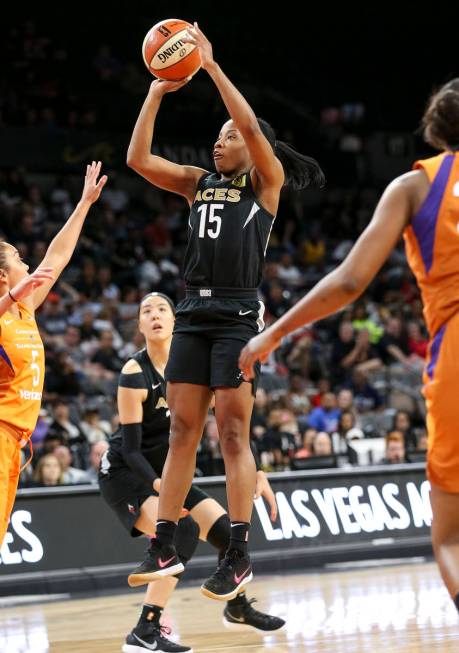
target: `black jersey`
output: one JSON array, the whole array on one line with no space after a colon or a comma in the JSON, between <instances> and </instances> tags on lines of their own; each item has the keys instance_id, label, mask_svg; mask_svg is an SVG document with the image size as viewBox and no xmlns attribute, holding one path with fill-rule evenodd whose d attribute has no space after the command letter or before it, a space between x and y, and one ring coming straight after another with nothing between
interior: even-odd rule
<instances>
[{"instance_id":1,"label":"black jersey","mask_svg":"<svg viewBox=\"0 0 459 653\"><path fill-rule=\"evenodd\" d=\"M184 276L186 284L193 287L236 288L257 288L261 282L264 259L274 217L258 203L251 181L250 173L246 172L231 180L223 180L215 173L206 174L199 180L195 197L190 210L188 240L184 263Z\"/></svg>"},{"instance_id":2,"label":"black jersey","mask_svg":"<svg viewBox=\"0 0 459 653\"><path fill-rule=\"evenodd\" d=\"M148 390L147 399L143 402L142 435L141 452L151 464L158 447L168 446L170 427L170 413L166 400L166 382L153 365L146 350L142 349L131 357L141 367L145 382L144 388ZM108 457L111 465L124 464L122 452L122 440L121 427L110 437Z\"/></svg>"}]
</instances>

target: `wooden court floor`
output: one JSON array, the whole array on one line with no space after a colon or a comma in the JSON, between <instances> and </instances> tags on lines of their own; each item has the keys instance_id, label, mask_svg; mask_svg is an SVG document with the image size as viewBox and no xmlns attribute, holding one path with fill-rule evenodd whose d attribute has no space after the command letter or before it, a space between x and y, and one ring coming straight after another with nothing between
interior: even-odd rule
<instances>
[{"instance_id":1,"label":"wooden court floor","mask_svg":"<svg viewBox=\"0 0 459 653\"><path fill-rule=\"evenodd\" d=\"M276 635L266 636L253 632L236 633L225 630L222 624L222 604L203 597L196 586L177 590L166 613L175 633L183 643L192 646L194 653L260 653L265 650L280 653L393 653L450 653L459 651L459 618L442 585L434 563L418 562L316 573L279 576L258 576L248 587L248 596L258 598L256 606L288 619L286 628ZM120 651L125 635L136 622L142 595L137 590L114 596L5 607L6 603L0 599L0 653L112 653Z\"/></svg>"}]
</instances>

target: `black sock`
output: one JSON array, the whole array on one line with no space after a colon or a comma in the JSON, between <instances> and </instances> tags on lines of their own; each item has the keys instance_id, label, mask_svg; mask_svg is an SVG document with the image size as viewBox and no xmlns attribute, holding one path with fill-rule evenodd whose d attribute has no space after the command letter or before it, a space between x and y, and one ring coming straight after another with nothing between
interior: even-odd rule
<instances>
[{"instance_id":1,"label":"black sock","mask_svg":"<svg viewBox=\"0 0 459 653\"><path fill-rule=\"evenodd\" d=\"M456 607L459 613L459 593L458 593L455 598L454 601Z\"/></svg>"},{"instance_id":2,"label":"black sock","mask_svg":"<svg viewBox=\"0 0 459 653\"><path fill-rule=\"evenodd\" d=\"M158 519L156 525L156 538L158 542L161 546L169 545L173 544L176 528L177 530L177 523L169 520Z\"/></svg>"},{"instance_id":3,"label":"black sock","mask_svg":"<svg viewBox=\"0 0 459 653\"><path fill-rule=\"evenodd\" d=\"M150 604L143 604L141 614L139 620L138 625L145 623L154 623L159 625L160 618L163 610L163 608L159 606Z\"/></svg>"},{"instance_id":4,"label":"black sock","mask_svg":"<svg viewBox=\"0 0 459 653\"><path fill-rule=\"evenodd\" d=\"M247 601L246 595L244 591L242 591L234 598L227 601L228 606L240 606L246 603Z\"/></svg>"},{"instance_id":5,"label":"black sock","mask_svg":"<svg viewBox=\"0 0 459 653\"><path fill-rule=\"evenodd\" d=\"M250 523L244 522L231 522L231 533L229 545L227 550L236 549L242 552L246 557L248 554L247 546L248 536L248 532L250 527Z\"/></svg>"}]
</instances>

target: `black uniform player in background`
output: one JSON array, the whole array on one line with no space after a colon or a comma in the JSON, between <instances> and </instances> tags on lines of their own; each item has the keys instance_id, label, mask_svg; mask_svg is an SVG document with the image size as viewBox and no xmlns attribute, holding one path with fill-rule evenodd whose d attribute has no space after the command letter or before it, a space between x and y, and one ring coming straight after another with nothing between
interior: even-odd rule
<instances>
[{"instance_id":1,"label":"black uniform player in background","mask_svg":"<svg viewBox=\"0 0 459 653\"><path fill-rule=\"evenodd\" d=\"M253 577L247 546L256 477L255 463L249 444L249 425L257 379L244 383L238 364L239 352L246 342L263 329L263 307L258 300L257 289L261 281L264 257L282 186L290 184L297 188L324 184L323 173L315 161L298 153L284 143L276 141L274 132L268 124L258 119L246 101L213 60L211 45L196 24L185 39L199 47L202 65L215 83L231 117L222 127L214 147L215 173L191 166L178 165L151 154L154 122L164 94L179 89L185 82L153 82L134 129L128 153L128 164L154 185L184 196L189 201L188 244L185 261L186 298L178 306L170 357L166 371L168 405L171 412L170 447L162 478L157 535L147 558L133 574L151 580L169 568L175 574L179 563L173 544L179 514L193 478L196 452L213 392L215 396L215 412L226 473L231 535L229 548L217 571L201 588L207 596L222 600L233 598Z\"/></svg>"},{"instance_id":2,"label":"black uniform player in background","mask_svg":"<svg viewBox=\"0 0 459 653\"><path fill-rule=\"evenodd\" d=\"M163 377L171 343L174 320L174 307L169 298L161 294L153 293L144 297L139 310L139 328L146 340L146 348L136 353L124 366L119 380L118 405L121 426L110 439L110 447L102 460L99 481L102 495L133 537L154 534L162 470L167 456L170 420L166 397L166 385ZM230 541L230 522L226 511L196 485L192 485L184 503L186 514L179 521L176 540L179 559L185 563L192 555L200 538L214 546L222 558ZM160 617L178 581L177 577L169 575L149 584L138 624L128 636L122 651L126 653L153 650L164 653L190 651L189 647L178 645L166 638L167 630L160 625ZM264 632L277 630L283 626L284 620L256 611L243 593L227 603L223 620L226 626L235 629L256 629ZM257 496L264 495L270 505L271 517L275 521L277 511L275 498L264 473L260 470L257 474Z\"/></svg>"}]
</instances>

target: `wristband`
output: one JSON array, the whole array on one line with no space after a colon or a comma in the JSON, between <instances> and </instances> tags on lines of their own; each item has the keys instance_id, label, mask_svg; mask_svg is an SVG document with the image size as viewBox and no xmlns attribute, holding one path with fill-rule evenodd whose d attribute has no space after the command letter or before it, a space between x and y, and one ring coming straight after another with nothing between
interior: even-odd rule
<instances>
[{"instance_id":1,"label":"wristband","mask_svg":"<svg viewBox=\"0 0 459 653\"><path fill-rule=\"evenodd\" d=\"M8 294L11 300L15 303L17 303L17 301L11 293L10 289L9 291L8 289Z\"/></svg>"}]
</instances>

